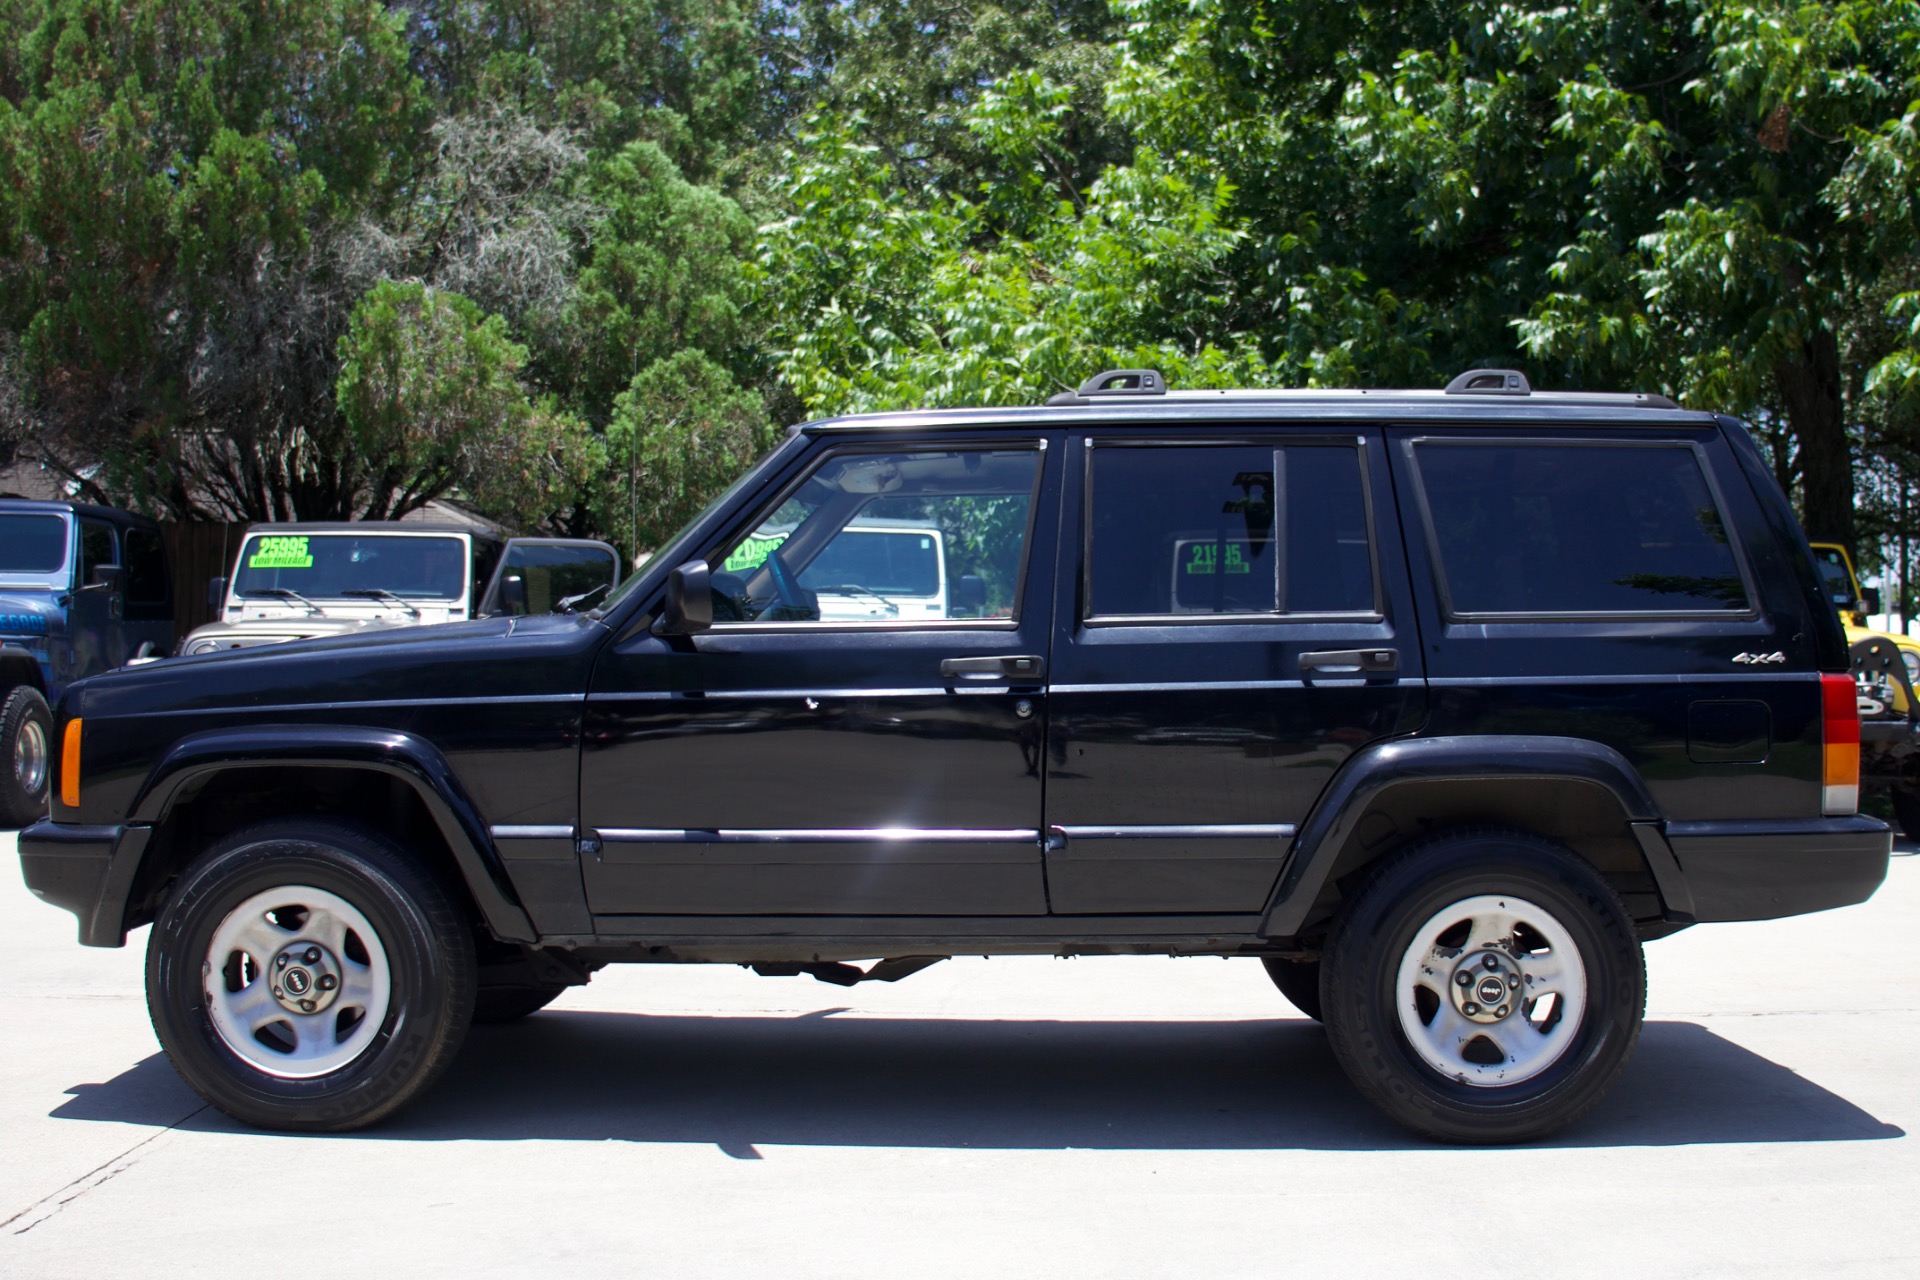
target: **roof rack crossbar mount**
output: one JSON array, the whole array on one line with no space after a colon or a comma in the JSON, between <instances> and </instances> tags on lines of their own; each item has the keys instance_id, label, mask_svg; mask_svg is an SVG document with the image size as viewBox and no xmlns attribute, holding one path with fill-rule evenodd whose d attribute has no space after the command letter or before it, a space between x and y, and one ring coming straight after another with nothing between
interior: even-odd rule
<instances>
[{"instance_id":1,"label":"roof rack crossbar mount","mask_svg":"<svg viewBox=\"0 0 1920 1280\"><path fill-rule=\"evenodd\" d=\"M1501 369L1475 369L1462 373L1450 381L1444 390L1447 395L1475 394L1480 395L1528 396L1531 392L1530 382L1520 371Z\"/></svg>"},{"instance_id":2,"label":"roof rack crossbar mount","mask_svg":"<svg viewBox=\"0 0 1920 1280\"><path fill-rule=\"evenodd\" d=\"M1099 373L1082 384L1076 394L1081 397L1138 396L1160 396L1166 394L1166 381L1159 371L1151 369L1116 369Z\"/></svg>"}]
</instances>

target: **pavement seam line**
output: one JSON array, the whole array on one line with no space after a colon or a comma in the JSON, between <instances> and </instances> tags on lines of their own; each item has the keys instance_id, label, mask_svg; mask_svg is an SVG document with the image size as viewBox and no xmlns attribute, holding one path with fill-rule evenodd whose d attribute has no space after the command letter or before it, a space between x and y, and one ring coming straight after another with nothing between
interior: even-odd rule
<instances>
[{"instance_id":1,"label":"pavement seam line","mask_svg":"<svg viewBox=\"0 0 1920 1280\"><path fill-rule=\"evenodd\" d=\"M127 1159L208 1109L208 1103L203 1105L52 1192L0 1222L0 1229L10 1228L17 1221L52 1201L58 1200L51 1210L12 1232L16 1236L24 1234L62 1211L67 1205L116 1177L139 1161ZM60 1197L72 1189L73 1194Z\"/></svg>"}]
</instances>

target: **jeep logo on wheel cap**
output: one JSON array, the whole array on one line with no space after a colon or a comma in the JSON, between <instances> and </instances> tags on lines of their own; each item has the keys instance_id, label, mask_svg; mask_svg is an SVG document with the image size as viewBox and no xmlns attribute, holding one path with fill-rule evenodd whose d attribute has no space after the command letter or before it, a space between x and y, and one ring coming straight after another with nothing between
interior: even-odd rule
<instances>
[{"instance_id":1,"label":"jeep logo on wheel cap","mask_svg":"<svg viewBox=\"0 0 1920 1280\"><path fill-rule=\"evenodd\" d=\"M306 969L296 967L288 969L282 976L282 985L288 994L296 997L306 995L312 986L312 978Z\"/></svg>"}]
</instances>

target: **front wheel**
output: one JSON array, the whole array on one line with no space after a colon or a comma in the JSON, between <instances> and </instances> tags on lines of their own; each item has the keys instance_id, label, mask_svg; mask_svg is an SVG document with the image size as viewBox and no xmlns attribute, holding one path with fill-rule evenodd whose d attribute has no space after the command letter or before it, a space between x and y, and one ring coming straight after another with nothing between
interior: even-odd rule
<instances>
[{"instance_id":1,"label":"front wheel","mask_svg":"<svg viewBox=\"0 0 1920 1280\"><path fill-rule=\"evenodd\" d=\"M1523 833L1487 831L1447 834L1409 849L1376 868L1341 914L1324 957L1325 1018L1335 1055L1361 1092L1401 1124L1429 1137L1471 1144L1535 1139L1573 1122L1597 1104L1621 1073L1640 1032L1645 996L1644 961L1632 925L1615 893L1588 864L1557 844Z\"/></svg>"},{"instance_id":2,"label":"front wheel","mask_svg":"<svg viewBox=\"0 0 1920 1280\"><path fill-rule=\"evenodd\" d=\"M470 925L445 888L387 836L329 818L265 823L235 833L211 848L181 875L154 923L147 955L148 1006L159 1040L179 1074L208 1102L244 1123L287 1130L342 1131L372 1124L392 1114L429 1086L453 1059L473 1014L476 965Z\"/></svg>"},{"instance_id":3,"label":"front wheel","mask_svg":"<svg viewBox=\"0 0 1920 1280\"><path fill-rule=\"evenodd\" d=\"M47 814L51 755L51 714L45 698L31 686L19 686L9 692L0 708L0 749L5 751L6 767L0 771L0 824L14 828L24 827Z\"/></svg>"}]
</instances>

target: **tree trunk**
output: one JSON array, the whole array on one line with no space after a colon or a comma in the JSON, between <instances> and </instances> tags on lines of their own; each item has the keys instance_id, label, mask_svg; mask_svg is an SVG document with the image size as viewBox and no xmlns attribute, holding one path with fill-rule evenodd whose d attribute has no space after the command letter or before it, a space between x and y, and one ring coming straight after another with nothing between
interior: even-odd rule
<instances>
[{"instance_id":1,"label":"tree trunk","mask_svg":"<svg viewBox=\"0 0 1920 1280\"><path fill-rule=\"evenodd\" d=\"M1803 524L1811 540L1837 542L1855 555L1854 497L1850 447L1845 424L1839 351L1833 335L1823 330L1813 334L1796 355L1774 365L1774 378L1797 442L1802 475Z\"/></svg>"}]
</instances>

